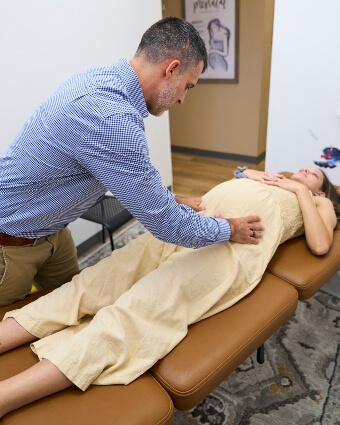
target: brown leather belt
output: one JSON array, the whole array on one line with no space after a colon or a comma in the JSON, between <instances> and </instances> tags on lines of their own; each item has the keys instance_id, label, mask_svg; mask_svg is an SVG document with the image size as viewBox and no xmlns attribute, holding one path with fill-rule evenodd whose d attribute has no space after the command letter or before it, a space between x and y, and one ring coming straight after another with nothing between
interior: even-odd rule
<instances>
[{"instance_id":1,"label":"brown leather belt","mask_svg":"<svg viewBox=\"0 0 340 425\"><path fill-rule=\"evenodd\" d=\"M9 246L22 246L30 244L32 244L35 242L36 238L32 239L20 237L17 237L1 233L0 234L0 245Z\"/></svg>"}]
</instances>

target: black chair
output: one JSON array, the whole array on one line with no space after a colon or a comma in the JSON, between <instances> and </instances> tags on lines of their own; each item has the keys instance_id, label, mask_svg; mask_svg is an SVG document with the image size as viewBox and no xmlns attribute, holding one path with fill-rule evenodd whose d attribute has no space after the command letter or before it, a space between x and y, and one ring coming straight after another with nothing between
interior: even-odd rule
<instances>
[{"instance_id":1,"label":"black chair","mask_svg":"<svg viewBox=\"0 0 340 425\"><path fill-rule=\"evenodd\" d=\"M114 245L112 236L113 232L133 218L133 217L130 213L114 196L105 195L102 197L80 217L86 220L97 223L102 225L102 234L103 244L105 241L105 227L108 232L110 237L111 245L112 250L114 250Z\"/></svg>"}]
</instances>

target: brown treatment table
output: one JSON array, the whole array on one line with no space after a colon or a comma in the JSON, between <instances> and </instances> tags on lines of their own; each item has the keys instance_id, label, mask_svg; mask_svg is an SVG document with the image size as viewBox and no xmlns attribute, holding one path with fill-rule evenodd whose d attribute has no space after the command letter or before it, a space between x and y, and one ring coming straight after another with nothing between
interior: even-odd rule
<instances>
[{"instance_id":1,"label":"brown treatment table","mask_svg":"<svg viewBox=\"0 0 340 425\"><path fill-rule=\"evenodd\" d=\"M126 425L145 425L168 424L173 423L174 407L180 410L187 410L197 405L250 355L265 343L268 338L294 314L299 299L304 300L316 293L340 268L340 230L335 230L333 246L327 255L318 257L311 254L303 237L296 238L281 245L272 259L259 285L247 296L230 308L216 315L190 326L187 336L165 357L157 362L149 371L127 386L92 386L85 392L73 387L23 407L5 416L1 421L1 425L46 425ZM38 361L27 345L0 355L0 380L13 376ZM42 291L29 296L24 300L5 307L0 307L0 320L9 311L24 305L43 295L47 291Z\"/></svg>"}]
</instances>

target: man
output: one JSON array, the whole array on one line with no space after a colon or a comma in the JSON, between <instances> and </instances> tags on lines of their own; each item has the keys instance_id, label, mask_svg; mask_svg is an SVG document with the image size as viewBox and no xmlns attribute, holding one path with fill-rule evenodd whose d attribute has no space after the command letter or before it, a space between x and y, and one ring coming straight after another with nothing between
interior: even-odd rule
<instances>
[{"instance_id":1,"label":"man","mask_svg":"<svg viewBox=\"0 0 340 425\"><path fill-rule=\"evenodd\" d=\"M87 70L73 77L61 85L56 92L36 110L7 151L0 157L0 280L0 305L5 305L25 297L29 292L33 281L40 287L58 286L78 270L76 250L69 231L66 226L80 216L108 190L157 238L179 245L196 248L230 240L242 243L258 243L253 233L263 229L256 216L235 219L209 218L197 214L199 198L183 199L176 197L162 185L159 173L151 164L142 120L150 113L158 116L177 103L182 104L188 91L194 87L200 75L207 68L207 55L204 43L192 25L178 18L165 18L152 26L145 32L135 55L130 61L123 59L112 66Z\"/></svg>"}]
</instances>

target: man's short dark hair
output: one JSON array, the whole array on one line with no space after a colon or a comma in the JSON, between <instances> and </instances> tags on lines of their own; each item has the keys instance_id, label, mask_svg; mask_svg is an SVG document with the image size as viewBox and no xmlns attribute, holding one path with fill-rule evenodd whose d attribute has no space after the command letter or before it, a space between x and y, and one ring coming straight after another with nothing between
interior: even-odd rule
<instances>
[{"instance_id":1,"label":"man's short dark hair","mask_svg":"<svg viewBox=\"0 0 340 425\"><path fill-rule=\"evenodd\" d=\"M188 22L182 19L175 17L166 17L153 24L143 35L136 53L136 57L143 55L152 63L157 64L170 57L180 60L181 64L181 72L185 72L189 69L197 68L199 62L203 61L203 73L207 67L207 52L204 42L196 29Z\"/></svg>"}]
</instances>

